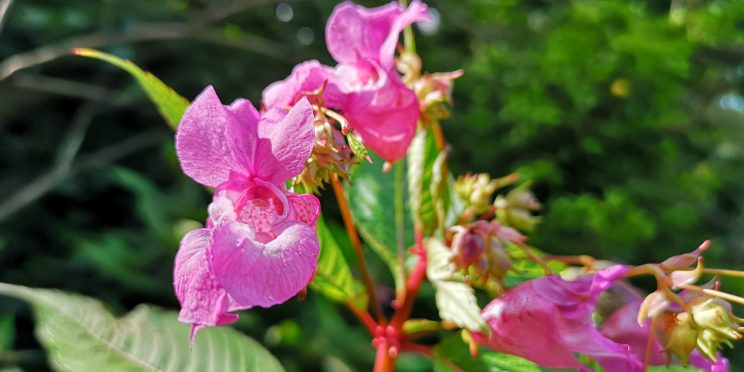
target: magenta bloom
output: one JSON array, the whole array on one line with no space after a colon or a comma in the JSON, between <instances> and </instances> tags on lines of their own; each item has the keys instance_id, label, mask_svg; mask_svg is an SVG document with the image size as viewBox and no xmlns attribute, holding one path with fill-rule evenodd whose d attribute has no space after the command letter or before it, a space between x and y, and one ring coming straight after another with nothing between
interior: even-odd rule
<instances>
[{"instance_id":1,"label":"magenta bloom","mask_svg":"<svg viewBox=\"0 0 744 372\"><path fill-rule=\"evenodd\" d=\"M551 276L528 281L508 290L485 307L482 313L492 331L490 335L479 333L474 334L474 339L483 345L498 351L523 357L543 366L553 368L582 368L581 364L574 354L578 353L590 356L594 359L608 372L623 371L642 371L642 363L632 354L628 345L618 343L602 335L595 327L592 316L599 295L622 277L627 270L624 266L616 265L593 274L584 276L572 281L566 281L557 276Z\"/></svg>"},{"instance_id":2,"label":"magenta bloom","mask_svg":"<svg viewBox=\"0 0 744 372\"><path fill-rule=\"evenodd\" d=\"M314 140L312 108L306 99L300 100L289 111L277 108L259 114L248 100L237 100L230 106L223 105L210 85L198 96L184 114L176 134L176 149L184 173L203 185L216 188L206 227L192 231L183 238L175 261L174 284L176 294L182 306L178 320L193 325L193 332L202 327L229 324L239 317L232 312L257 306L266 307L286 301L305 287L315 271L319 247L314 226L320 210L319 201L313 195L296 195L286 189L284 182L300 173L312 150Z\"/></svg>"},{"instance_id":3,"label":"magenta bloom","mask_svg":"<svg viewBox=\"0 0 744 372\"><path fill-rule=\"evenodd\" d=\"M414 91L404 85L394 67L394 56L400 32L407 26L415 22L428 19L427 7L419 1L414 1L407 9L394 2L377 8L369 9L347 2L337 5L329 19L326 28L326 39L329 52L339 64L334 68L324 66L316 61L309 61L298 65L287 79L270 85L263 93L263 103L269 107L291 104L307 93L317 90L323 82L327 82L323 97L326 107L341 110L364 144L389 162L403 158L415 132L420 112L419 103Z\"/></svg>"},{"instance_id":4,"label":"magenta bloom","mask_svg":"<svg viewBox=\"0 0 744 372\"><path fill-rule=\"evenodd\" d=\"M605 320L599 331L608 338L619 343L627 344L632 352L638 360L645 360L646 349L649 336L650 324L650 319L642 328L638 323L637 319L641 301L637 300L629 303L617 310ZM714 364L705 358L695 349L690 356L689 362L693 366L701 369L707 372L724 372L728 371L728 360L720 356ZM655 337L651 345L649 357L649 365L667 365L667 357L662 345Z\"/></svg>"}]
</instances>

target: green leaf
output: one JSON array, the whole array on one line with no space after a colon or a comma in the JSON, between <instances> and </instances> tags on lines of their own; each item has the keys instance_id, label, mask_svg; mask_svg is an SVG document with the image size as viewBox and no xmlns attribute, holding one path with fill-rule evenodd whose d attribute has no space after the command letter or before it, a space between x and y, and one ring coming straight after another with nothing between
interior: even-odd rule
<instances>
[{"instance_id":1,"label":"green leaf","mask_svg":"<svg viewBox=\"0 0 744 372\"><path fill-rule=\"evenodd\" d=\"M12 348L15 338L15 334L14 315L11 313L0 315L0 353L1 353Z\"/></svg>"},{"instance_id":2,"label":"green leaf","mask_svg":"<svg viewBox=\"0 0 744 372\"><path fill-rule=\"evenodd\" d=\"M230 328L222 327L204 329L197 334L193 346L189 348L189 326L178 322L176 313L145 305L139 306L122 318L115 318L99 301L79 295L0 283L0 293L27 301L32 305L36 319L36 335L47 350L50 363L55 370L64 371L222 371L245 370L282 371L281 365L270 353L254 340Z\"/></svg>"},{"instance_id":3,"label":"green leaf","mask_svg":"<svg viewBox=\"0 0 744 372\"><path fill-rule=\"evenodd\" d=\"M479 358L475 358L470 354L469 349L459 334L453 334L443 339L440 343L435 346L433 351L434 363L434 372L446 372L455 371L458 369L465 371L487 371L488 368L484 361Z\"/></svg>"},{"instance_id":4,"label":"green leaf","mask_svg":"<svg viewBox=\"0 0 744 372\"><path fill-rule=\"evenodd\" d=\"M679 365L671 365L667 366L649 366L647 370L649 372L697 372L702 371L702 369L690 366L686 367Z\"/></svg>"},{"instance_id":5,"label":"green leaf","mask_svg":"<svg viewBox=\"0 0 744 372\"><path fill-rule=\"evenodd\" d=\"M447 337L434 347L434 372L444 372L455 371L455 367L465 371L519 372L539 372L543 370L536 364L517 356L495 352L481 348L476 358L472 356L467 345L459 334L455 334Z\"/></svg>"},{"instance_id":6,"label":"green leaf","mask_svg":"<svg viewBox=\"0 0 744 372\"><path fill-rule=\"evenodd\" d=\"M427 235L435 229L439 220L432 192L432 186L439 185L442 179L441 170L443 162L436 162L439 154L433 133L429 130L419 129L413 139L407 153L408 186L413 222ZM438 163L439 169L438 176L440 182L434 184L434 168Z\"/></svg>"},{"instance_id":7,"label":"green leaf","mask_svg":"<svg viewBox=\"0 0 744 372\"><path fill-rule=\"evenodd\" d=\"M347 141L354 155L360 159L369 160L369 152L360 140L351 132L346 135Z\"/></svg>"},{"instance_id":8,"label":"green leaf","mask_svg":"<svg viewBox=\"0 0 744 372\"><path fill-rule=\"evenodd\" d=\"M514 355L494 352L484 352L480 354L480 359L484 361L490 371L507 372L539 372L543 370L536 364L530 361Z\"/></svg>"},{"instance_id":9,"label":"green leaf","mask_svg":"<svg viewBox=\"0 0 744 372\"><path fill-rule=\"evenodd\" d=\"M321 217L317 223L317 231L320 244L320 253L318 261L317 271L313 280L310 285L313 290L317 291L335 301L344 303L349 301L353 302L362 309L366 309L366 298L362 291L360 291L361 285L355 281L352 275L348 264L343 255L342 249Z\"/></svg>"},{"instance_id":10,"label":"green leaf","mask_svg":"<svg viewBox=\"0 0 744 372\"><path fill-rule=\"evenodd\" d=\"M79 48L74 50L74 54L97 59L110 63L124 70L134 77L147 94L150 99L156 106L162 116L173 129L177 127L184 112L189 105L189 101L177 93L175 91L149 72L144 71L131 62L112 55L95 50L84 48Z\"/></svg>"},{"instance_id":11,"label":"green leaf","mask_svg":"<svg viewBox=\"0 0 744 372\"><path fill-rule=\"evenodd\" d=\"M347 196L352 214L361 235L365 241L383 260L395 277L396 288L400 289L405 284L400 276L398 266L396 227L395 227L394 172L383 173L382 168L383 160L374 154L369 154L373 159L373 164L361 164L355 167L352 173L350 187L346 188ZM409 220L404 218L404 238L405 248L413 244L413 229ZM405 204L406 210L409 205ZM407 209L404 213L408 213Z\"/></svg>"},{"instance_id":12,"label":"green leaf","mask_svg":"<svg viewBox=\"0 0 744 372\"><path fill-rule=\"evenodd\" d=\"M513 287L523 282L545 276L545 270L541 265L535 262L520 248L514 244L507 245L507 251L514 261L512 269L508 271L504 279L504 283L506 287ZM551 261L547 264L553 272L558 273L568 267L566 264L556 261ZM539 249L529 246L524 246L538 256L543 256L546 254Z\"/></svg>"},{"instance_id":13,"label":"green leaf","mask_svg":"<svg viewBox=\"0 0 744 372\"><path fill-rule=\"evenodd\" d=\"M487 326L477 302L473 288L462 282L451 279L454 269L451 251L437 239L432 238L425 241L428 256L427 277L435 289L435 300L441 319L453 322L459 326L474 331L484 331Z\"/></svg>"}]
</instances>

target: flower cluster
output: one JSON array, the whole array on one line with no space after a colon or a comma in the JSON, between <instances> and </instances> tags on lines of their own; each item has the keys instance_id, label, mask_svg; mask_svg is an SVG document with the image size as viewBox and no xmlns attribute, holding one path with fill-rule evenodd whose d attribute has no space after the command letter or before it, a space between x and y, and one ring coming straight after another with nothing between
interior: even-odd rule
<instances>
[{"instance_id":1,"label":"flower cluster","mask_svg":"<svg viewBox=\"0 0 744 372\"><path fill-rule=\"evenodd\" d=\"M675 256L661 263L634 267L597 261L589 257L546 257L526 245L526 236L540 220L532 214L541 208L527 181L498 196L494 193L517 182L516 174L494 179L486 174L466 174L451 183L446 165L447 148L437 122L448 116L452 84L463 72L421 74L421 61L413 52L397 48L401 32L411 24L428 19L428 7L416 0L407 7L392 3L371 10L346 1L335 8L326 26L326 44L337 65L328 67L314 60L298 63L287 78L269 85L262 93L261 112L244 98L224 106L211 86L194 99L182 118L176 133L176 150L184 174L214 191L205 226L184 235L175 261L174 288L182 307L178 320L192 325L192 338L200 327L224 325L237 321L236 310L277 305L303 291L315 274L320 248L315 227L321 208L315 195L329 180L340 197L338 179L348 179L351 165L366 157L367 147L390 164L406 156L414 138L435 138L437 157L430 169L409 169L411 205L415 218L422 219L421 194L428 192L438 228L424 229L415 222L416 253L419 259L407 279L406 267L400 267L403 291L396 294L393 319L386 321L369 276L363 279L372 306L377 306L377 324L368 313L346 302L374 335L379 365L391 366L399 350L420 350L425 346L411 343L404 328L424 276L432 281L441 318L466 330L472 351L480 345L522 357L549 368L580 368L597 364L607 371L642 371L649 365L680 363L718 372L728 368L718 349L741 337L744 319L736 318L715 280L706 286L693 286L703 273L701 254L709 247L707 242L692 253ZM535 275L506 290L506 275L522 270L518 261L533 261L547 276ZM659 289L642 297L624 279L638 275L654 275ZM339 202L363 275L369 275L364 265L361 245L345 203ZM481 312L473 288L483 289L495 297ZM546 261L584 265L555 275ZM599 306L613 291L622 293L619 304ZM397 232L400 264L405 261L403 230ZM461 209L445 211L452 198L459 200ZM396 198L396 229L403 211ZM425 171L430 173L431 185L423 185Z\"/></svg>"},{"instance_id":2,"label":"flower cluster","mask_svg":"<svg viewBox=\"0 0 744 372\"><path fill-rule=\"evenodd\" d=\"M314 61L299 63L288 78L270 85L263 91L261 113L248 100L240 99L229 105L223 105L212 87L207 87L190 105L179 124L176 136L176 149L184 173L201 184L215 189L205 228L194 230L183 238L175 261L174 284L176 294L182 306L179 319L193 326L192 336L201 327L229 324L237 320L236 311L256 306L267 307L286 301L304 288L313 277L319 252L318 240L314 227L320 212L320 203L314 195L292 193L286 186L291 179L313 193L333 176L346 177L353 158L343 135L353 131L363 144L389 162L403 158L415 132L420 113L419 101L414 90L406 86L396 68L394 56L400 32L408 25L428 18L427 6L415 0L407 9L395 3L373 9L367 9L348 2L336 7L328 22L326 35L329 52L339 64L333 68ZM447 88L440 84L426 83L428 95Z\"/></svg>"},{"instance_id":3,"label":"flower cluster","mask_svg":"<svg viewBox=\"0 0 744 372\"><path fill-rule=\"evenodd\" d=\"M194 332L201 327L233 323L238 317L231 312L256 306L269 306L286 301L303 288L312 277L320 248L314 227L320 211L319 199L311 195L297 195L285 188L286 181L300 173L313 147L312 108L307 100L301 100L289 110L274 109L259 113L248 100L238 100L229 106L223 105L212 87L207 87L193 102L184 115L176 135L176 149L184 173L205 186L215 188L206 227L192 231L184 237L175 261L174 287L182 308L178 319L193 325Z\"/></svg>"}]
</instances>

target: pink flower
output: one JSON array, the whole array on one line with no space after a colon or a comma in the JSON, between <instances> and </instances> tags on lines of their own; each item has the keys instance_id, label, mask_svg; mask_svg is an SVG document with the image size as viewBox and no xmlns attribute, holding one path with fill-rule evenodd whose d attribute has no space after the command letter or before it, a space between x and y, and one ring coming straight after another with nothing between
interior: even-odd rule
<instances>
[{"instance_id":1,"label":"pink flower","mask_svg":"<svg viewBox=\"0 0 744 372\"><path fill-rule=\"evenodd\" d=\"M498 351L520 356L546 367L555 368L581 368L582 365L576 357L575 352L593 357L607 372L620 371L642 371L642 363L632 354L628 345L618 343L602 335L593 324L592 315L599 295L622 277L627 270L624 266L616 265L590 275L583 276L573 281L566 281L557 276L544 277L523 283L507 291L484 308L482 314L491 328L491 334L477 333L473 335L476 342Z\"/></svg>"},{"instance_id":2,"label":"pink flower","mask_svg":"<svg viewBox=\"0 0 744 372\"><path fill-rule=\"evenodd\" d=\"M608 338L619 343L627 344L632 352L638 360L645 360L651 320L648 320L642 328L637 321L641 301L637 300L629 303L617 310L605 320L600 329L601 333ZM728 371L728 360L720 356L717 361L713 363L704 358L697 350L692 352L689 360L690 364L707 372L724 372ZM666 365L668 361L662 345L655 336L652 341L648 360L650 365Z\"/></svg>"},{"instance_id":3,"label":"pink flower","mask_svg":"<svg viewBox=\"0 0 744 372\"><path fill-rule=\"evenodd\" d=\"M419 113L419 103L414 91L404 85L394 67L394 55L400 32L407 26L418 21L428 19L427 7L419 1L414 1L407 9L394 2L377 8L368 9L346 1L335 8L327 23L326 38L329 52L339 64L334 68L324 66L316 61L308 61L296 66L289 78L271 85L263 92L263 102L267 107L292 104L305 94L315 91L327 82L323 97L326 107L342 111L351 126L366 146L388 161L396 161L403 157L415 133Z\"/></svg>"},{"instance_id":4,"label":"pink flower","mask_svg":"<svg viewBox=\"0 0 744 372\"><path fill-rule=\"evenodd\" d=\"M237 320L236 311L256 306L267 307L286 301L305 287L315 271L319 249L317 237L314 227L320 208L317 198L311 195L296 195L286 189L284 182L300 173L312 150L314 140L312 108L307 100L301 100L288 111L277 108L259 114L249 101L240 99L229 106L224 106L210 85L198 96L184 114L176 134L176 149L184 173L203 185L216 188L213 201L210 205L207 227L190 232L183 239L175 261L174 284L176 294L182 306L178 320L192 324L192 336L201 327L229 324Z\"/></svg>"}]
</instances>

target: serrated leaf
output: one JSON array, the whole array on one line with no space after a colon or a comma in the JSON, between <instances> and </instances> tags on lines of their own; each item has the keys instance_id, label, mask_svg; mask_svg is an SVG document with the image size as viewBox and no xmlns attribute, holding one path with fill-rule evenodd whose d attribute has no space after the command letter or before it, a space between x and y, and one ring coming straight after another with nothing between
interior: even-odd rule
<instances>
[{"instance_id":1,"label":"serrated leaf","mask_svg":"<svg viewBox=\"0 0 744 372\"><path fill-rule=\"evenodd\" d=\"M383 161L374 154L369 154L373 159L373 164L361 164L354 168L351 178L350 187L346 188L347 196L352 214L360 233L365 241L382 259L394 275L397 290L404 286L404 279L400 277L398 266L396 229L395 222L395 181L393 172L383 173L382 168ZM406 248L413 244L413 229L409 219L404 219L404 241ZM408 205L404 203L404 214L409 213Z\"/></svg>"},{"instance_id":2,"label":"serrated leaf","mask_svg":"<svg viewBox=\"0 0 744 372\"><path fill-rule=\"evenodd\" d=\"M161 115L172 128L175 129L189 104L189 101L180 95L152 74L141 69L132 62L100 51L84 48L79 48L74 50L74 54L86 57L98 59L107 62L124 70L134 77L150 99L156 106Z\"/></svg>"},{"instance_id":3,"label":"serrated leaf","mask_svg":"<svg viewBox=\"0 0 744 372\"><path fill-rule=\"evenodd\" d=\"M450 279L455 268L452 262L452 253L440 240L432 238L425 241L428 259L427 272L427 277L435 289L435 300L441 319L451 321L460 327L475 331L484 331L487 327L485 320L481 314L473 288L462 282Z\"/></svg>"},{"instance_id":4,"label":"serrated leaf","mask_svg":"<svg viewBox=\"0 0 744 372\"><path fill-rule=\"evenodd\" d=\"M359 290L361 285L354 280L347 262L343 255L342 250L321 216L317 223L317 231L320 244L320 253L318 261L317 271L313 280L310 285L311 289L317 291L335 301L344 303L350 301L354 302L357 306L363 309L366 308L366 299L362 291Z\"/></svg>"},{"instance_id":5,"label":"serrated leaf","mask_svg":"<svg viewBox=\"0 0 744 372\"><path fill-rule=\"evenodd\" d=\"M283 371L281 365L270 353L254 340L230 328L220 327L201 330L196 336L193 347L189 347L189 326L178 322L177 313L142 304L122 318L115 318L99 301L79 295L0 283L0 294L18 298L30 303L35 313L37 338L47 350L51 366L58 371L231 371L246 370Z\"/></svg>"},{"instance_id":6,"label":"serrated leaf","mask_svg":"<svg viewBox=\"0 0 744 372\"><path fill-rule=\"evenodd\" d=\"M431 187L434 182L434 169L436 161L440 153L436 145L436 141L432 132L423 129L419 129L413 139L409 147L407 154L407 180L411 210L411 214L415 225L427 234L431 233L437 226L438 221L436 207L432 193Z\"/></svg>"}]
</instances>

